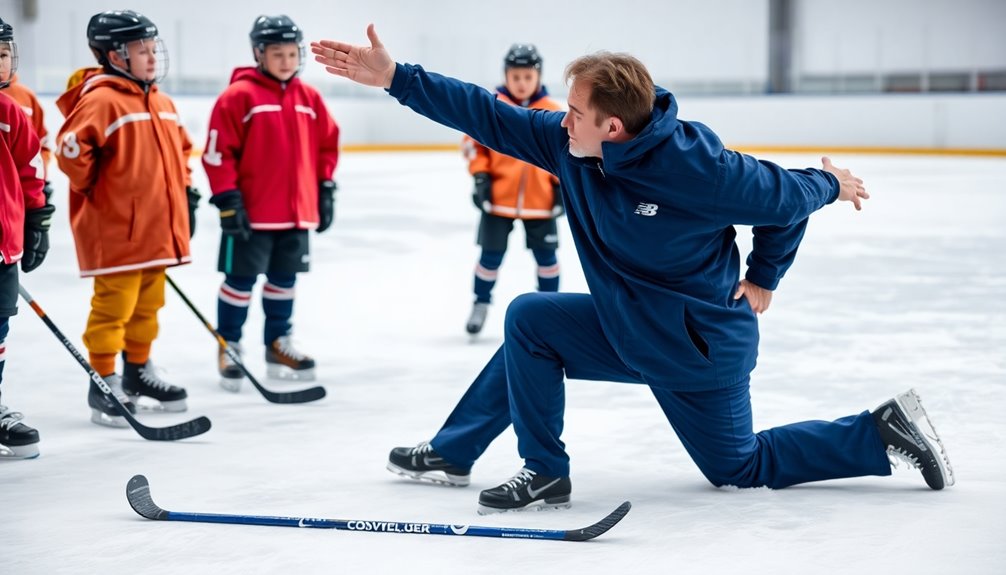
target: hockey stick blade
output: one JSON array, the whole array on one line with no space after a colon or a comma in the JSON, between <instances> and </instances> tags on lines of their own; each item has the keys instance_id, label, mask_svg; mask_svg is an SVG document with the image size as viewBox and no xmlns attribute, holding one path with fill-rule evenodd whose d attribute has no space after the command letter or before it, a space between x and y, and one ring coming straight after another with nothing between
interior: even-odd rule
<instances>
[{"instance_id":1,"label":"hockey stick blade","mask_svg":"<svg viewBox=\"0 0 1006 575\"><path fill-rule=\"evenodd\" d=\"M267 526L278 526L425 535L442 535L554 540L565 541L589 541L605 533L625 517L631 507L630 502L626 501L600 521L583 529L565 530L554 530L502 527L485 527L464 525L360 520L346 520L294 517L264 516L176 512L163 509L152 500L148 479L143 475L135 475L128 482L126 488L127 500L136 513L148 519L158 520Z\"/></svg>"},{"instance_id":2,"label":"hockey stick blade","mask_svg":"<svg viewBox=\"0 0 1006 575\"><path fill-rule=\"evenodd\" d=\"M176 293L215 339L227 355L244 374L266 400L273 403L288 404L308 403L322 399L327 395L324 388L320 386L289 392L278 392L270 390L261 385L255 377L244 364L238 354L233 348L208 321L170 276L166 274L167 281Z\"/></svg>"},{"instance_id":3,"label":"hockey stick blade","mask_svg":"<svg viewBox=\"0 0 1006 575\"><path fill-rule=\"evenodd\" d=\"M211 428L211 421L204 416L179 424L166 427L152 427L144 425L136 419L115 395L109 386L59 329L51 319L23 286L19 286L19 293L64 347L87 373L92 382L111 400L117 411L141 437L148 440L165 441L172 441L191 437L205 433Z\"/></svg>"}]
</instances>

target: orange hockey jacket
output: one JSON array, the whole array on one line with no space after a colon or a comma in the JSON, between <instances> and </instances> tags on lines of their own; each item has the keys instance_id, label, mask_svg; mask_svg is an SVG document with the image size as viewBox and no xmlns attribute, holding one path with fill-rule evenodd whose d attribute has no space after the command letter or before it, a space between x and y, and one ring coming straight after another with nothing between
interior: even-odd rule
<instances>
[{"instance_id":1,"label":"orange hockey jacket","mask_svg":"<svg viewBox=\"0 0 1006 575\"><path fill-rule=\"evenodd\" d=\"M480 172L489 173L492 180L491 211L494 215L516 219L549 219L553 217L554 194L552 186L559 181L556 177L546 171L511 157L489 149L466 135L463 141L464 154L469 161L469 172L473 175ZM548 97L543 88L527 107L548 110L562 110L561 105ZM517 105L507 94L501 86L497 91L497 98L512 105Z\"/></svg>"},{"instance_id":2,"label":"orange hockey jacket","mask_svg":"<svg viewBox=\"0 0 1006 575\"><path fill-rule=\"evenodd\" d=\"M28 118L40 142L43 165L47 178L47 172L52 153L47 130L44 123L44 112L38 99L31 89L18 82L18 77L15 73L6 89L0 90L0 94L6 95L18 103Z\"/></svg>"},{"instance_id":3,"label":"orange hockey jacket","mask_svg":"<svg viewBox=\"0 0 1006 575\"><path fill-rule=\"evenodd\" d=\"M66 119L57 137L56 157L60 169L68 175L70 182L70 216L81 276L85 277L153 267L178 265L190 261L188 213L186 187L190 181L189 156L192 144L180 122L173 102L154 85L146 92L137 82L93 68L85 71L79 84L71 87L56 102Z\"/></svg>"}]
</instances>

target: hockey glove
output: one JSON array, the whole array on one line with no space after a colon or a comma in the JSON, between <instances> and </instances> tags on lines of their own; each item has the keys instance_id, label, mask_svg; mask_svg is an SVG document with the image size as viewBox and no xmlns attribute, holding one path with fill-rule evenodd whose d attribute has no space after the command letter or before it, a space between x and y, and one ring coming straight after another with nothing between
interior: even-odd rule
<instances>
[{"instance_id":1,"label":"hockey glove","mask_svg":"<svg viewBox=\"0 0 1006 575\"><path fill-rule=\"evenodd\" d=\"M50 181L45 181L44 183L43 192L45 196L45 200L46 204L51 204L51 196L53 195L54 191Z\"/></svg>"},{"instance_id":2,"label":"hockey glove","mask_svg":"<svg viewBox=\"0 0 1006 575\"><path fill-rule=\"evenodd\" d=\"M243 241L247 241L251 236L252 231L247 213L244 207L241 192L237 190L231 190L213 196L209 201L215 205L220 211L221 230L224 235L239 238Z\"/></svg>"},{"instance_id":3,"label":"hockey glove","mask_svg":"<svg viewBox=\"0 0 1006 575\"><path fill-rule=\"evenodd\" d=\"M336 181L330 180L324 180L319 183L318 202L319 200L319 216L320 220L316 231L319 233L326 231L331 226L334 221L335 213L335 193L337 189Z\"/></svg>"},{"instance_id":4,"label":"hockey glove","mask_svg":"<svg viewBox=\"0 0 1006 575\"><path fill-rule=\"evenodd\" d=\"M552 217L557 218L562 216L565 214L564 203L562 196L560 183L553 184L553 200Z\"/></svg>"},{"instance_id":5,"label":"hockey glove","mask_svg":"<svg viewBox=\"0 0 1006 575\"><path fill-rule=\"evenodd\" d=\"M491 213L492 185L492 180L490 174L486 172L479 172L473 175L474 181L474 185L472 195L472 201L476 208L487 213Z\"/></svg>"},{"instance_id":6,"label":"hockey glove","mask_svg":"<svg viewBox=\"0 0 1006 575\"><path fill-rule=\"evenodd\" d=\"M49 249L49 240L48 233L51 222L51 217L55 209L52 204L47 204L43 207L27 211L25 215L24 230L24 240L23 255L21 261L21 270L26 273L33 271L41 265L44 260Z\"/></svg>"},{"instance_id":7,"label":"hockey glove","mask_svg":"<svg viewBox=\"0 0 1006 575\"><path fill-rule=\"evenodd\" d=\"M195 213L198 207L198 203L201 196L199 192L196 188L187 185L186 190L188 205L188 209L190 233L190 239L194 236L196 225Z\"/></svg>"}]
</instances>

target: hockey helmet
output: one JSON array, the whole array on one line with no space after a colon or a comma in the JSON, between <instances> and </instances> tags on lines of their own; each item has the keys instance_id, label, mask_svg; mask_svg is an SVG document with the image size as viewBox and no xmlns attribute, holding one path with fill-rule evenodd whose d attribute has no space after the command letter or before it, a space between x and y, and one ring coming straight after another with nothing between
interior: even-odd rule
<instances>
[{"instance_id":1,"label":"hockey helmet","mask_svg":"<svg viewBox=\"0 0 1006 575\"><path fill-rule=\"evenodd\" d=\"M293 43L301 44L303 40L303 32L287 15L271 16L262 15L257 18L249 35L253 48L262 48L268 44Z\"/></svg>"},{"instance_id":2,"label":"hockey helmet","mask_svg":"<svg viewBox=\"0 0 1006 575\"><path fill-rule=\"evenodd\" d=\"M541 71L542 63L542 59L535 45L531 44L515 44L511 46L504 59L504 69L515 68L532 68Z\"/></svg>"},{"instance_id":3,"label":"hockey helmet","mask_svg":"<svg viewBox=\"0 0 1006 575\"><path fill-rule=\"evenodd\" d=\"M0 44L4 45L9 49L10 66L9 72L5 78L0 79L0 89L7 87L17 70L18 60L17 46L14 40L14 28L0 17Z\"/></svg>"},{"instance_id":4,"label":"hockey helmet","mask_svg":"<svg viewBox=\"0 0 1006 575\"><path fill-rule=\"evenodd\" d=\"M129 43L140 40L155 39L158 58L158 70L154 82L159 82L166 76L168 59L166 48L159 37L158 28L148 17L131 10L105 11L94 15L90 20L87 27L88 43L100 65L110 67L132 79L137 80L132 74L111 64L108 59L108 52L115 51L128 63L129 57L126 47Z\"/></svg>"}]
</instances>

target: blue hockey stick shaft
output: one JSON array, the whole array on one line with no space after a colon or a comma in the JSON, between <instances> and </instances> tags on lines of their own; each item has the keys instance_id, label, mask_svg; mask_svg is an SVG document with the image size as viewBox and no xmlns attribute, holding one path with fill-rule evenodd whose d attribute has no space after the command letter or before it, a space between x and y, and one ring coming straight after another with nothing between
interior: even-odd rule
<instances>
[{"instance_id":1,"label":"blue hockey stick shaft","mask_svg":"<svg viewBox=\"0 0 1006 575\"><path fill-rule=\"evenodd\" d=\"M583 529L565 530L555 530L503 527L483 527L479 526L385 521L324 519L318 518L175 512L162 509L153 502L146 477L142 475L136 475L127 483L127 500L138 514L149 519L174 521L328 529L406 534L467 536L578 541L593 539L607 531L625 516L631 506L629 502L625 502L601 521Z\"/></svg>"}]
</instances>

